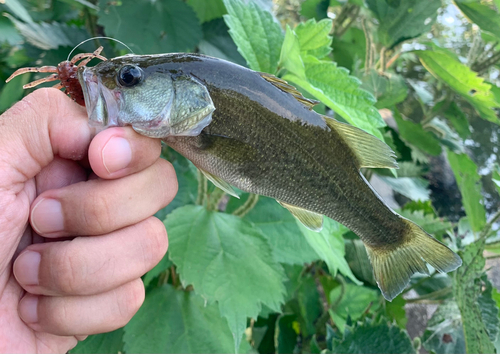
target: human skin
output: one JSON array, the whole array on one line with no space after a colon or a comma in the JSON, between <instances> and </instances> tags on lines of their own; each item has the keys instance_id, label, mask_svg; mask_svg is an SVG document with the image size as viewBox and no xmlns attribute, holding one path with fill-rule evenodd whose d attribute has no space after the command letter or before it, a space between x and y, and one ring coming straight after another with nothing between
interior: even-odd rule
<instances>
[{"instance_id":1,"label":"human skin","mask_svg":"<svg viewBox=\"0 0 500 354\"><path fill-rule=\"evenodd\" d=\"M38 89L0 116L0 353L65 353L88 335L110 331L124 326L138 310L144 299L144 288L140 277L155 266L165 254L168 246L167 234L162 223L151 215L171 202L177 191L177 181L172 165L160 157L161 148L160 141L138 135L129 127L107 129L94 136L93 130L88 124L85 109L72 102L64 93L54 89Z\"/></svg>"}]
</instances>

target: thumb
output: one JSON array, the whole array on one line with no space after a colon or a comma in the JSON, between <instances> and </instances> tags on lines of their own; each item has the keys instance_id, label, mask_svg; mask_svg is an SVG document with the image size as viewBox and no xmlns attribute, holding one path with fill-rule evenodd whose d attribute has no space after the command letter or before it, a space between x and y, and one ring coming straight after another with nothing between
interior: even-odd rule
<instances>
[{"instance_id":1,"label":"thumb","mask_svg":"<svg viewBox=\"0 0 500 354\"><path fill-rule=\"evenodd\" d=\"M14 186L21 184L32 178L53 160L55 154L67 159L78 160L84 157L93 133L87 122L87 115L84 108L79 106L71 100L61 91L50 88L36 90L0 116L0 189L9 190Z\"/></svg>"}]
</instances>

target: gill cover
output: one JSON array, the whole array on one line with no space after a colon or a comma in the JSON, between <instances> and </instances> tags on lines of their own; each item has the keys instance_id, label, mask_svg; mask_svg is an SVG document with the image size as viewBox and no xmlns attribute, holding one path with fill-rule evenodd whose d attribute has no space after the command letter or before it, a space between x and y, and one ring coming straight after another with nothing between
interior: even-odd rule
<instances>
[{"instance_id":1,"label":"gill cover","mask_svg":"<svg viewBox=\"0 0 500 354\"><path fill-rule=\"evenodd\" d=\"M145 74L140 67L136 67L141 73L142 77L129 86L122 85L120 78L120 69L125 66L121 63L114 63L112 59L104 65L97 65L91 68L84 67L79 70L78 77L83 89L85 102L90 124L95 126L104 127L131 125L140 134L155 138L164 138L170 136L196 136L211 122L212 113L215 109L207 88L197 79L188 75L159 72L152 72Z\"/></svg>"}]
</instances>

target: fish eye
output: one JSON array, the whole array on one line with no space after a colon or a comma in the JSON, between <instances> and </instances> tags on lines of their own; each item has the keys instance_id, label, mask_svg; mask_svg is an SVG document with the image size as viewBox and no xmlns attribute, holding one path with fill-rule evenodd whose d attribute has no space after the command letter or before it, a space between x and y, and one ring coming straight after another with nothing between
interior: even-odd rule
<instances>
[{"instance_id":1,"label":"fish eye","mask_svg":"<svg viewBox=\"0 0 500 354\"><path fill-rule=\"evenodd\" d=\"M137 84L141 81L142 77L142 71L139 67L132 65L127 65L123 67L119 70L118 77L118 81L121 86L127 87L131 87Z\"/></svg>"}]
</instances>

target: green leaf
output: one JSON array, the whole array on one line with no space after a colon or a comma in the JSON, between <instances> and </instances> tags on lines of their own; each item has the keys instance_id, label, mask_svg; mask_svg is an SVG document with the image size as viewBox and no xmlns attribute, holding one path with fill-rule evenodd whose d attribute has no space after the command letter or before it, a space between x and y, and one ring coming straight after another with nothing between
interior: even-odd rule
<instances>
[{"instance_id":1,"label":"green leaf","mask_svg":"<svg viewBox=\"0 0 500 354\"><path fill-rule=\"evenodd\" d=\"M347 229L337 222L325 217L324 216L323 229L318 233L307 228L297 220L297 224L311 247L320 257L326 263L331 274L335 277L337 270L357 284L361 286L361 282L355 278L344 257L345 251L344 241L342 235Z\"/></svg>"},{"instance_id":2,"label":"green leaf","mask_svg":"<svg viewBox=\"0 0 500 354\"><path fill-rule=\"evenodd\" d=\"M298 37L300 50L303 56L306 55L311 55L319 59L320 59L328 55L331 51L332 38L329 34L332 28L332 20L326 19L317 22L313 19L311 19L306 22L299 23L294 31Z\"/></svg>"},{"instance_id":3,"label":"green leaf","mask_svg":"<svg viewBox=\"0 0 500 354\"><path fill-rule=\"evenodd\" d=\"M334 338L332 342L332 349L331 353L346 354L371 353L382 353L415 354L415 350L409 337L407 332L394 325L388 325L386 322L376 323L367 319L363 322L356 323L352 328L347 327L342 340Z\"/></svg>"},{"instance_id":4,"label":"green leaf","mask_svg":"<svg viewBox=\"0 0 500 354\"><path fill-rule=\"evenodd\" d=\"M297 345L297 337L298 333L294 329L298 327L297 316L293 314L288 314L284 315L281 315L276 322L275 339L276 337L276 354L285 354L294 353Z\"/></svg>"},{"instance_id":5,"label":"green leaf","mask_svg":"<svg viewBox=\"0 0 500 354\"><path fill-rule=\"evenodd\" d=\"M340 285L332 290L329 295L329 300L332 307L330 314L334 323L341 332L344 333L347 318L349 317L353 321L357 321L370 306L370 310L376 311L380 304L380 293L379 291L362 286L358 286L351 284L345 284L345 290Z\"/></svg>"},{"instance_id":6,"label":"green leaf","mask_svg":"<svg viewBox=\"0 0 500 354\"><path fill-rule=\"evenodd\" d=\"M378 19L380 24L378 30L379 38L384 45L391 48L403 41L417 37L430 30L437 16L437 12L441 5L441 2L437 0L426 1L416 0L392 1L388 0L367 0L367 5L374 13Z\"/></svg>"},{"instance_id":7,"label":"green leaf","mask_svg":"<svg viewBox=\"0 0 500 354\"><path fill-rule=\"evenodd\" d=\"M112 332L88 336L84 341L79 342L77 346L68 352L72 354L77 354L112 353L123 353L123 338L124 332L122 327Z\"/></svg>"},{"instance_id":8,"label":"green leaf","mask_svg":"<svg viewBox=\"0 0 500 354\"><path fill-rule=\"evenodd\" d=\"M104 27L106 35L125 41L137 54L148 54L192 51L202 38L201 25L193 9L181 0L158 0L153 2L142 0L134 2L110 2L106 0L100 0L99 5L101 9L98 19L98 24Z\"/></svg>"},{"instance_id":9,"label":"green leaf","mask_svg":"<svg viewBox=\"0 0 500 354\"><path fill-rule=\"evenodd\" d=\"M465 354L465 341L460 312L456 302L454 301L448 301L440 305L427 324L427 327L422 337L422 342L423 346L427 351L439 354Z\"/></svg>"},{"instance_id":10,"label":"green leaf","mask_svg":"<svg viewBox=\"0 0 500 354\"><path fill-rule=\"evenodd\" d=\"M203 39L199 44L200 53L230 61L243 66L246 65L246 62L239 52L234 42L228 32L228 28L223 19L221 18L207 22L202 25L204 35Z\"/></svg>"},{"instance_id":11,"label":"green leaf","mask_svg":"<svg viewBox=\"0 0 500 354\"><path fill-rule=\"evenodd\" d=\"M395 178L383 176L379 176L379 178L389 185L393 190L403 195L412 200L418 200L425 201L429 199L430 192L428 188L429 183L425 179L418 177L405 177Z\"/></svg>"},{"instance_id":12,"label":"green leaf","mask_svg":"<svg viewBox=\"0 0 500 354\"><path fill-rule=\"evenodd\" d=\"M305 79L305 70L301 55L301 49L299 44L299 40L297 36L293 30L287 25L285 37L281 50L279 63L278 66L281 67L285 67L300 77Z\"/></svg>"},{"instance_id":13,"label":"green leaf","mask_svg":"<svg viewBox=\"0 0 500 354\"><path fill-rule=\"evenodd\" d=\"M366 39L364 31L362 29L351 26L341 38L335 37L334 36L332 44L333 50L333 56L334 60L339 66L348 68L354 73L358 67L363 67L366 55Z\"/></svg>"},{"instance_id":14,"label":"green leaf","mask_svg":"<svg viewBox=\"0 0 500 354\"><path fill-rule=\"evenodd\" d=\"M479 302L482 286L480 279L484 273L485 260L482 255L485 243L484 238L467 246L463 251L459 253L463 261L463 265L455 272L454 292L455 298L459 307L463 323L463 328L465 336L466 353L494 353L495 349L489 337L488 328L483 319L483 310Z\"/></svg>"},{"instance_id":15,"label":"green leaf","mask_svg":"<svg viewBox=\"0 0 500 354\"><path fill-rule=\"evenodd\" d=\"M432 214L426 214L421 210L410 212L412 211L406 210L398 211L400 215L413 221L427 232L431 234L443 234L447 230L452 229L452 225L449 221L444 221L436 217Z\"/></svg>"},{"instance_id":16,"label":"green leaf","mask_svg":"<svg viewBox=\"0 0 500 354\"><path fill-rule=\"evenodd\" d=\"M249 66L253 70L274 74L276 72L283 40L283 34L279 24L274 21L272 14L262 9L251 1L246 5L240 0L223 0L228 12L224 17L226 23L230 29L230 34L237 46L239 51L246 60Z\"/></svg>"},{"instance_id":17,"label":"green leaf","mask_svg":"<svg viewBox=\"0 0 500 354\"><path fill-rule=\"evenodd\" d=\"M478 298L478 302L481 312L481 316L482 320L486 327L489 337L492 342L498 337L500 321L499 316L499 309L495 300L492 296L493 292L493 288L491 282L487 279L486 275L482 275L482 280L484 285L483 288L484 289Z\"/></svg>"},{"instance_id":18,"label":"green leaf","mask_svg":"<svg viewBox=\"0 0 500 354\"><path fill-rule=\"evenodd\" d=\"M260 196L257 205L245 216L245 220L249 221L257 227L267 239L273 251L274 259L280 263L293 264L299 264L310 263L319 259L318 255L311 247L297 225L296 220L290 212L277 203L274 199Z\"/></svg>"},{"instance_id":19,"label":"green leaf","mask_svg":"<svg viewBox=\"0 0 500 354\"><path fill-rule=\"evenodd\" d=\"M425 68L434 76L442 81L459 94L472 105L483 119L499 124L500 121L496 115L494 108L500 107L500 103L495 101L495 97L491 89L491 85L485 83L483 78L480 77L474 72L447 53L443 51L415 51Z\"/></svg>"},{"instance_id":20,"label":"green leaf","mask_svg":"<svg viewBox=\"0 0 500 354\"><path fill-rule=\"evenodd\" d=\"M362 241L358 239L345 239L345 249L346 253L345 257L351 270L356 277L364 282L368 283L374 286L377 285L373 275L373 270L364 245Z\"/></svg>"},{"instance_id":21,"label":"green leaf","mask_svg":"<svg viewBox=\"0 0 500 354\"><path fill-rule=\"evenodd\" d=\"M300 284L295 294L294 293L298 306L298 310L296 313L300 314L299 321L301 335L307 337L314 334L316 331L315 323L321 315L323 311L319 294L314 276L308 275L301 278Z\"/></svg>"},{"instance_id":22,"label":"green leaf","mask_svg":"<svg viewBox=\"0 0 500 354\"><path fill-rule=\"evenodd\" d=\"M16 77L6 84L0 92L0 113L8 109L16 102L22 98L25 92L22 86L30 82L31 75L27 74L21 75Z\"/></svg>"},{"instance_id":23,"label":"green leaf","mask_svg":"<svg viewBox=\"0 0 500 354\"><path fill-rule=\"evenodd\" d=\"M226 9L224 5L223 0L187 0L187 2L194 10L202 23L218 18L222 17L223 15L227 13Z\"/></svg>"},{"instance_id":24,"label":"green leaf","mask_svg":"<svg viewBox=\"0 0 500 354\"><path fill-rule=\"evenodd\" d=\"M22 35L28 42L37 47L44 50L55 49L61 46L73 46L78 44L82 40L89 37L87 31L74 26L70 26L56 22L50 23L40 22L42 23L26 22L20 21L8 14L4 15L11 20Z\"/></svg>"},{"instance_id":25,"label":"green leaf","mask_svg":"<svg viewBox=\"0 0 500 354\"><path fill-rule=\"evenodd\" d=\"M284 80L291 81L298 85L329 107L351 124L368 132L383 140L382 133L377 129L385 126L385 122L382 119L378 111L373 105L375 101L374 97L369 93L359 88L360 84L358 79L349 75L346 69L337 67L335 63L327 61L321 61L309 55L304 63L306 71L306 78L304 79L293 73L286 74L283 78Z\"/></svg>"},{"instance_id":26,"label":"green leaf","mask_svg":"<svg viewBox=\"0 0 500 354\"><path fill-rule=\"evenodd\" d=\"M171 285L166 285L155 289L147 294L144 304L126 326L124 335L125 349L126 353L234 353L233 337L225 320L220 317L218 308L216 304L208 304L199 296L192 292L175 290ZM249 348L245 340L239 352L247 352Z\"/></svg>"},{"instance_id":27,"label":"green leaf","mask_svg":"<svg viewBox=\"0 0 500 354\"><path fill-rule=\"evenodd\" d=\"M34 21L33 20L26 9L21 3L19 0L8 0L3 2L13 15L14 14L17 18L26 23L30 23Z\"/></svg>"},{"instance_id":28,"label":"green leaf","mask_svg":"<svg viewBox=\"0 0 500 354\"><path fill-rule=\"evenodd\" d=\"M0 15L0 45L6 42L11 45L21 44L22 38L11 21L6 17Z\"/></svg>"},{"instance_id":29,"label":"green leaf","mask_svg":"<svg viewBox=\"0 0 500 354\"><path fill-rule=\"evenodd\" d=\"M448 159L455 176L459 188L462 195L462 202L473 231L476 232L480 231L486 224L486 216L485 209L481 202L483 199L481 193L482 188L481 179L477 171L477 167L471 159L465 154L456 154L448 150Z\"/></svg>"},{"instance_id":30,"label":"green leaf","mask_svg":"<svg viewBox=\"0 0 500 354\"><path fill-rule=\"evenodd\" d=\"M486 31L492 34L498 38L500 38L500 14L491 6L486 5L476 0L454 0L455 5L459 8L466 18L472 23L474 23L479 26L481 30Z\"/></svg>"},{"instance_id":31,"label":"green leaf","mask_svg":"<svg viewBox=\"0 0 500 354\"><path fill-rule=\"evenodd\" d=\"M386 301L384 302L386 313L388 317L396 322L401 328L405 328L407 324L408 320L405 309L406 301L402 296L398 296L390 302Z\"/></svg>"},{"instance_id":32,"label":"green leaf","mask_svg":"<svg viewBox=\"0 0 500 354\"><path fill-rule=\"evenodd\" d=\"M492 180L499 195L500 195L500 166L497 164L495 164L493 168L492 175Z\"/></svg>"},{"instance_id":33,"label":"green leaf","mask_svg":"<svg viewBox=\"0 0 500 354\"><path fill-rule=\"evenodd\" d=\"M327 11L330 4L330 0L306 0L302 2L301 7L300 13L302 17L309 18L314 18L318 20L324 19L327 15Z\"/></svg>"},{"instance_id":34,"label":"green leaf","mask_svg":"<svg viewBox=\"0 0 500 354\"><path fill-rule=\"evenodd\" d=\"M399 111L395 110L394 113L394 117L397 123L399 130L400 137L409 144L419 148L431 155L438 156L441 152L441 147L438 140L432 133L425 131L421 125L406 119L403 119Z\"/></svg>"},{"instance_id":35,"label":"green leaf","mask_svg":"<svg viewBox=\"0 0 500 354\"><path fill-rule=\"evenodd\" d=\"M284 275L283 269L273 258L272 252L266 238L251 224L236 216L223 213L211 212L200 206L192 206L188 205L177 209L168 216L165 223L169 234L170 245L169 250L170 257L176 266L183 285L193 285L195 291L210 303L218 302L221 315L226 318L238 346L246 327L247 317L256 318L263 304L278 312L286 290L283 285Z\"/></svg>"},{"instance_id":36,"label":"green leaf","mask_svg":"<svg viewBox=\"0 0 500 354\"><path fill-rule=\"evenodd\" d=\"M458 134L463 140L470 136L471 132L470 131L470 126L466 116L463 112L458 106L455 102L451 102L447 109L445 111L443 115L449 120Z\"/></svg>"}]
</instances>

